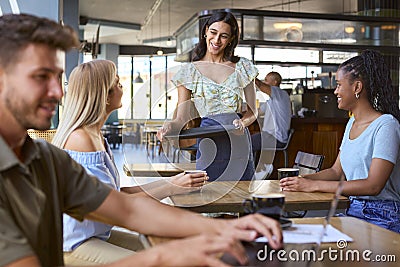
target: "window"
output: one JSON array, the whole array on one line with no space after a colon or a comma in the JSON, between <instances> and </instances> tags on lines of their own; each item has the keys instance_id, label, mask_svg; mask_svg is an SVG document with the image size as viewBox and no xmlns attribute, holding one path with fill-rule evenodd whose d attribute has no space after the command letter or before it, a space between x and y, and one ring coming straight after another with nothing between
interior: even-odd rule
<instances>
[{"instance_id":1,"label":"window","mask_svg":"<svg viewBox=\"0 0 400 267\"><path fill-rule=\"evenodd\" d=\"M124 92L122 102L123 106L120 110L118 114L119 119L163 119L172 117L177 101L177 94L176 89L170 81L173 76L176 72L180 63L174 61L175 55L169 55L165 56L136 56L132 57L126 56L120 56L118 59L118 73L122 84L124 88Z\"/></svg>"}]
</instances>

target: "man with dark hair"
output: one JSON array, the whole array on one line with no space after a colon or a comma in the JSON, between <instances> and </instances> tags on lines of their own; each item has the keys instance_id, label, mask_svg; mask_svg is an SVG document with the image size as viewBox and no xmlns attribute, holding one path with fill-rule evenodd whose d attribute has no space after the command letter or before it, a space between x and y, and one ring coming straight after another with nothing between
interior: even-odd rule
<instances>
[{"instance_id":1,"label":"man with dark hair","mask_svg":"<svg viewBox=\"0 0 400 267\"><path fill-rule=\"evenodd\" d=\"M82 166L71 159L67 153L44 141L33 140L26 134L29 128L44 130L49 128L58 103L64 95L59 81L63 71L63 52L78 45L77 36L70 27L60 25L50 20L29 15L3 15L0 19L0 180L0 266L16 267L21 266L63 266L62 237L62 216L64 212L80 221L86 218L124 227L144 233L170 237L189 237L143 251L106 266L161 266L215 265L221 262L215 255L226 252L233 255L242 263L246 263L246 257L239 240L252 240L259 235L266 235L272 248L281 247L282 237L279 225L276 221L260 215L247 216L237 220L215 220L202 217L196 214L164 205L146 196L131 196L113 190L87 174Z\"/></svg>"}]
</instances>

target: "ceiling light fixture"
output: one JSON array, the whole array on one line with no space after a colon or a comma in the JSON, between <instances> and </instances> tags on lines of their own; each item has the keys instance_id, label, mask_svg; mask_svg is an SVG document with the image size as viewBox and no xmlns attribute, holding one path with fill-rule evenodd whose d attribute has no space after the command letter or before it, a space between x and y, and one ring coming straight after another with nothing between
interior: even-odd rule
<instances>
[{"instance_id":1,"label":"ceiling light fixture","mask_svg":"<svg viewBox=\"0 0 400 267\"><path fill-rule=\"evenodd\" d=\"M355 29L353 26L346 26L345 28L345 32L349 34L350 34L354 33Z\"/></svg>"},{"instance_id":2,"label":"ceiling light fixture","mask_svg":"<svg viewBox=\"0 0 400 267\"><path fill-rule=\"evenodd\" d=\"M298 22L277 22L273 24L274 29L283 30L290 28L295 28L302 29L302 23Z\"/></svg>"},{"instance_id":3,"label":"ceiling light fixture","mask_svg":"<svg viewBox=\"0 0 400 267\"><path fill-rule=\"evenodd\" d=\"M303 38L303 33L301 29L297 27L290 27L282 31L284 39L284 41L296 42L300 42Z\"/></svg>"},{"instance_id":4,"label":"ceiling light fixture","mask_svg":"<svg viewBox=\"0 0 400 267\"><path fill-rule=\"evenodd\" d=\"M381 28L383 30L395 30L397 28L396 25L382 25Z\"/></svg>"}]
</instances>

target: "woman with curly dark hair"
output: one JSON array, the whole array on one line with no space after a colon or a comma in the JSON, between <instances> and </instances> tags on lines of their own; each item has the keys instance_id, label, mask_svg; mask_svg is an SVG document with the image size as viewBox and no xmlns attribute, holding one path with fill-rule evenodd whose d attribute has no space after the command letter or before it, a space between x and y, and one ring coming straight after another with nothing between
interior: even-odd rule
<instances>
[{"instance_id":1,"label":"woman with curly dark hair","mask_svg":"<svg viewBox=\"0 0 400 267\"><path fill-rule=\"evenodd\" d=\"M336 75L337 85L335 92L338 98L338 107L352 112L354 116L349 119L343 138L338 157L332 167L315 174L307 175L303 177L289 177L281 180L281 185L285 191L326 192L334 192L339 184L338 180L343 176L347 179L343 184L343 194L348 195L350 199L350 207L346 210L346 215L356 217L396 232L400 232L400 127L399 123L400 117L398 98L391 81L389 71L381 54L372 50L366 50L359 55L348 60L340 65Z\"/></svg>"}]
</instances>

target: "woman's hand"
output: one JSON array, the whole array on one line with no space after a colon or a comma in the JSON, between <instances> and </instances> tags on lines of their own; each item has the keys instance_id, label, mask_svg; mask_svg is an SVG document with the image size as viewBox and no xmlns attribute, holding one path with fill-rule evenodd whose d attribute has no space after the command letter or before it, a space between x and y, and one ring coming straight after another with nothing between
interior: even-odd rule
<instances>
[{"instance_id":1,"label":"woman's hand","mask_svg":"<svg viewBox=\"0 0 400 267\"><path fill-rule=\"evenodd\" d=\"M198 190L202 187L209 178L206 173L207 172L204 172L200 173L189 173L187 174L181 173L170 178L169 179L169 183L170 181L172 188L173 186L172 193L173 194L180 194Z\"/></svg>"},{"instance_id":2,"label":"woman's hand","mask_svg":"<svg viewBox=\"0 0 400 267\"><path fill-rule=\"evenodd\" d=\"M164 141L164 136L171 132L173 129L173 123L171 122L165 122L163 126L158 130L156 135L157 137L160 141Z\"/></svg>"},{"instance_id":3,"label":"woman's hand","mask_svg":"<svg viewBox=\"0 0 400 267\"><path fill-rule=\"evenodd\" d=\"M243 134L246 126L244 124L242 120L240 119L236 119L233 121L233 125L234 125L236 129L235 133Z\"/></svg>"},{"instance_id":4,"label":"woman's hand","mask_svg":"<svg viewBox=\"0 0 400 267\"><path fill-rule=\"evenodd\" d=\"M294 191L309 192L313 192L317 191L315 187L315 184L319 182L318 181L305 178L299 175L299 176L290 177L282 178L280 181L280 186L283 190L284 191Z\"/></svg>"}]
</instances>

